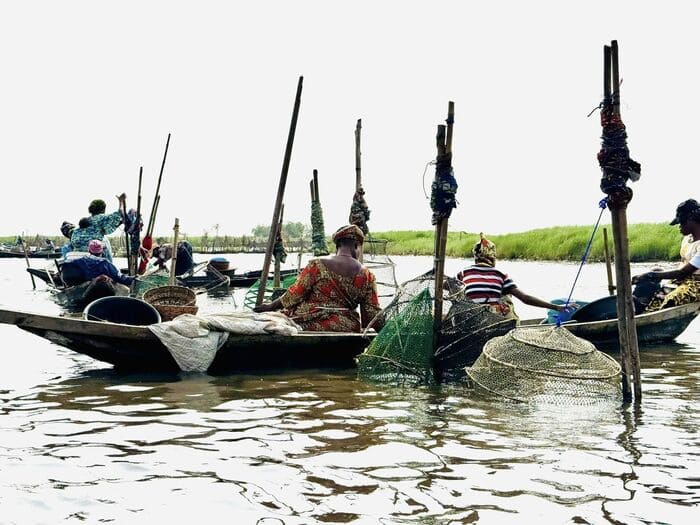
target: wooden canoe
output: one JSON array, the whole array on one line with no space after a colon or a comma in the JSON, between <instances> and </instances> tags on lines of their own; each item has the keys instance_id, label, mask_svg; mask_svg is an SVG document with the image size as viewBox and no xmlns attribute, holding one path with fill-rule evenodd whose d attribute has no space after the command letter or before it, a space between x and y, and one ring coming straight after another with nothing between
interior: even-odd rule
<instances>
[{"instance_id":1,"label":"wooden canoe","mask_svg":"<svg viewBox=\"0 0 700 525\"><path fill-rule=\"evenodd\" d=\"M119 368L142 371L179 371L178 367L170 353L155 335L146 326L134 326L0 309L0 323L13 325L44 338L58 345L107 363ZM355 366L354 359L368 346L375 334L316 332L304 332L296 335L286 336L269 334L261 335L230 335L226 343L218 352L209 370L211 374L261 370L279 370L299 368L343 368Z\"/></svg>"},{"instance_id":2,"label":"wooden canoe","mask_svg":"<svg viewBox=\"0 0 700 525\"><path fill-rule=\"evenodd\" d=\"M639 344L650 344L671 341L678 337L700 313L700 302L696 302L638 315L635 318L638 340ZM606 347L619 345L618 319L607 319L607 320L584 322L567 322L562 325L575 335L588 340L594 344ZM553 326L541 324L543 319L523 320L520 326Z\"/></svg>"}]
</instances>

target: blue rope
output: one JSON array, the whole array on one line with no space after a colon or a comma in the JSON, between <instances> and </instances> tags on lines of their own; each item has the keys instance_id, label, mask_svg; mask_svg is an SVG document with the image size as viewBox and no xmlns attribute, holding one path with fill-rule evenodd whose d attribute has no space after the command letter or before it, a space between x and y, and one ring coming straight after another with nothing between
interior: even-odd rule
<instances>
[{"instance_id":1,"label":"blue rope","mask_svg":"<svg viewBox=\"0 0 700 525\"><path fill-rule=\"evenodd\" d=\"M583 255L575 278L568 297L565 304L565 308L567 308L571 300L572 295L581 272L582 268L586 261L588 256L596 233L604 211L607 207L608 197L604 197L598 204L601 209L599 216L595 224L594 228ZM558 314L556 323L557 327L561 327L561 314Z\"/></svg>"}]
</instances>

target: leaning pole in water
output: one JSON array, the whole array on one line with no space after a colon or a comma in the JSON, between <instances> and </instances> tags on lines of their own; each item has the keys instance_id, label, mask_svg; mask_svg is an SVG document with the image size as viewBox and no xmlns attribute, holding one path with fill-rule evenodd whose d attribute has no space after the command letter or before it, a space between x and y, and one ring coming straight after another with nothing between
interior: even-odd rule
<instances>
[{"instance_id":1,"label":"leaning pole in water","mask_svg":"<svg viewBox=\"0 0 700 525\"><path fill-rule=\"evenodd\" d=\"M617 41L613 40L610 46L604 46L604 96L601 108L602 143L598 158L602 174L600 186L602 191L607 194L607 201L611 216L617 289L617 304L620 353L622 372L623 401L639 403L642 397L639 352L632 293L626 209L634 194L627 184L628 179L635 181L639 179L641 166L629 157L626 130L620 115L620 89ZM630 387L633 383L633 395Z\"/></svg>"}]
</instances>

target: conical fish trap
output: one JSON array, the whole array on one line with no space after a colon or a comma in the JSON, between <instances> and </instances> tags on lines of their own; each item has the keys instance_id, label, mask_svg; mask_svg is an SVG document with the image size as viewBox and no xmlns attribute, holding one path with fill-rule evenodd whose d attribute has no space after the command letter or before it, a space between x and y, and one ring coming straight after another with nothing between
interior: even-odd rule
<instances>
[{"instance_id":1,"label":"conical fish trap","mask_svg":"<svg viewBox=\"0 0 700 525\"><path fill-rule=\"evenodd\" d=\"M490 392L513 400L531 403L542 403L588 405L617 399L620 394L620 365L612 358L596 349L593 344L574 335L563 327L547 328L517 328L502 336L494 338L486 343L480 356L472 366L466 369L468 376L480 387Z\"/></svg>"}]
</instances>

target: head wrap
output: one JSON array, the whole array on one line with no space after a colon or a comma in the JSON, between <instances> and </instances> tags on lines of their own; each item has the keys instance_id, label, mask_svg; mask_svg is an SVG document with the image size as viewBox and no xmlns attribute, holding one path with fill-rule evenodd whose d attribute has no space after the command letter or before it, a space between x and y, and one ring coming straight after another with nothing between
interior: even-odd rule
<instances>
[{"instance_id":1,"label":"head wrap","mask_svg":"<svg viewBox=\"0 0 700 525\"><path fill-rule=\"evenodd\" d=\"M73 229L75 229L75 225L67 221L64 221L61 226L60 228L61 234L67 238L70 238Z\"/></svg>"},{"instance_id":2,"label":"head wrap","mask_svg":"<svg viewBox=\"0 0 700 525\"><path fill-rule=\"evenodd\" d=\"M484 237L483 233L480 233L480 240L475 244L473 248L472 253L476 261L483 260L493 263L495 262L496 254L496 247L494 243Z\"/></svg>"},{"instance_id":3,"label":"head wrap","mask_svg":"<svg viewBox=\"0 0 700 525\"><path fill-rule=\"evenodd\" d=\"M88 246L88 251L90 254L97 255L101 255L103 252L103 245L101 241L94 239L89 241Z\"/></svg>"},{"instance_id":4,"label":"head wrap","mask_svg":"<svg viewBox=\"0 0 700 525\"><path fill-rule=\"evenodd\" d=\"M695 220L700 219L700 203L694 199L689 199L677 205L675 218L670 223L670 225L679 224L689 219Z\"/></svg>"},{"instance_id":5,"label":"head wrap","mask_svg":"<svg viewBox=\"0 0 700 525\"><path fill-rule=\"evenodd\" d=\"M364 242L364 235L361 229L357 226L353 224L349 224L351 225L344 226L338 229L332 236L332 240L336 243L342 239L351 239L360 244Z\"/></svg>"},{"instance_id":6,"label":"head wrap","mask_svg":"<svg viewBox=\"0 0 700 525\"><path fill-rule=\"evenodd\" d=\"M90 206L89 204L88 210L91 215L100 214L104 213L106 209L106 204L104 200L98 199L94 199L96 200L91 201Z\"/></svg>"}]
</instances>

